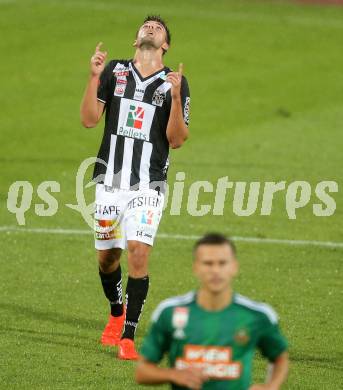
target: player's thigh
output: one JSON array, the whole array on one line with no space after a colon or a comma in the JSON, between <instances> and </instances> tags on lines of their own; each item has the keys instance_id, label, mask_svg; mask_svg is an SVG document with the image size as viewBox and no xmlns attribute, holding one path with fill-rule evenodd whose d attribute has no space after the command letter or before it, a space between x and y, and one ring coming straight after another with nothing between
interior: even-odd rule
<instances>
[{"instance_id":1,"label":"player's thigh","mask_svg":"<svg viewBox=\"0 0 343 390\"><path fill-rule=\"evenodd\" d=\"M127 242L131 241L135 241L146 244L149 246L153 246L154 240L156 236L162 215L164 202L164 195L154 190L146 190L144 191L136 191L137 193L131 199L127 210L124 215L124 220Z\"/></svg>"},{"instance_id":2,"label":"player's thigh","mask_svg":"<svg viewBox=\"0 0 343 390\"><path fill-rule=\"evenodd\" d=\"M119 191L116 190L107 192L105 186L101 184L97 184L96 189L95 203L94 224L95 247L98 251L106 251L115 248L125 249L125 238L123 228L122 226L126 199L123 198L123 194ZM102 255L102 256L106 256L106 252ZM109 252L113 254L117 252Z\"/></svg>"}]
</instances>

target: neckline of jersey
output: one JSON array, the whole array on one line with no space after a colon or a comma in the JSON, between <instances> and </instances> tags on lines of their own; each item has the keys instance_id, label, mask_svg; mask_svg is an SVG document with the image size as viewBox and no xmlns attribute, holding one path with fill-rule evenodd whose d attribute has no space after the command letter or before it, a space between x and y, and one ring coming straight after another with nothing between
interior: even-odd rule
<instances>
[{"instance_id":1,"label":"neckline of jersey","mask_svg":"<svg viewBox=\"0 0 343 390\"><path fill-rule=\"evenodd\" d=\"M216 315L221 314L230 309L234 305L235 301L235 295L236 295L233 291L232 296L232 298L230 303L222 309L218 310L208 310L203 307L200 305L199 304L197 300L197 290L195 290L194 293L194 302L197 309L207 314L212 315Z\"/></svg>"},{"instance_id":2,"label":"neckline of jersey","mask_svg":"<svg viewBox=\"0 0 343 390\"><path fill-rule=\"evenodd\" d=\"M134 70L138 76L141 81L145 81L155 76L159 73L166 70L168 68L165 66L159 70L150 75L146 77L142 77L141 73L139 71L134 64L133 59L132 59L128 62L130 62Z\"/></svg>"}]
</instances>

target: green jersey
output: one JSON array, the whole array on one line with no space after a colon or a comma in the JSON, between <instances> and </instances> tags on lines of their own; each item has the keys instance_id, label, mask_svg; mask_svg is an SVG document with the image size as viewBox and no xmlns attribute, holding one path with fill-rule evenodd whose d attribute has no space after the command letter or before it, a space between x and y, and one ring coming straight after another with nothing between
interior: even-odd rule
<instances>
[{"instance_id":1,"label":"green jersey","mask_svg":"<svg viewBox=\"0 0 343 390\"><path fill-rule=\"evenodd\" d=\"M196 299L196 292L191 292L183 296L175 297L163 301L153 313L151 327L141 349L141 355L150 362L157 363L162 359L163 355L167 352L170 366L177 368L198 367L203 368L210 378L203 386L202 390L248 390L251 380L252 362L255 350L259 349L266 358L272 362L283 352L287 349L287 343L279 329L277 315L271 307L265 304L256 302L234 293L232 301L225 309L218 311L207 311L198 305ZM172 389L178 390L185 389L172 384Z\"/></svg>"}]
</instances>

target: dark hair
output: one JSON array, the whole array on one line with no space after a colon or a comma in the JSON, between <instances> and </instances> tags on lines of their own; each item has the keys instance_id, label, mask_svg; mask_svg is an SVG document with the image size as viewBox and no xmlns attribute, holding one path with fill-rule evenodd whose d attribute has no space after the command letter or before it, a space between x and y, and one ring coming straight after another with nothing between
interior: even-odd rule
<instances>
[{"instance_id":1,"label":"dark hair","mask_svg":"<svg viewBox=\"0 0 343 390\"><path fill-rule=\"evenodd\" d=\"M147 15L144 20L143 23L144 25L146 22L153 21L157 22L163 26L166 32L166 41L168 45L170 45L171 39L171 34L169 30L165 21L159 16L161 15ZM167 51L163 49L163 54L167 53L165 52ZM138 32L137 33L138 35Z\"/></svg>"},{"instance_id":2,"label":"dark hair","mask_svg":"<svg viewBox=\"0 0 343 390\"><path fill-rule=\"evenodd\" d=\"M227 237L222 234L212 232L214 233L208 233L203 236L203 237L196 241L193 248L193 254L197 250L199 246L204 245L221 245L225 244L229 245L234 255L236 255L236 249L235 245L231 239Z\"/></svg>"}]
</instances>

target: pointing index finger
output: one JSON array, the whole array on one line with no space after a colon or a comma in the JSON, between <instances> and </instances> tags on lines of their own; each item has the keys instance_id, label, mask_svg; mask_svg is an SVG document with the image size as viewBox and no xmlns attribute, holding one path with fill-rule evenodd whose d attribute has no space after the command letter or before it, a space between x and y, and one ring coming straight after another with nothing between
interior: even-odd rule
<instances>
[{"instance_id":1,"label":"pointing index finger","mask_svg":"<svg viewBox=\"0 0 343 390\"><path fill-rule=\"evenodd\" d=\"M179 65L178 74L179 72L182 77L183 71L183 63L180 63Z\"/></svg>"},{"instance_id":2,"label":"pointing index finger","mask_svg":"<svg viewBox=\"0 0 343 390\"><path fill-rule=\"evenodd\" d=\"M100 47L102 46L103 42L99 42L96 47L95 51L98 52L100 51Z\"/></svg>"}]
</instances>

